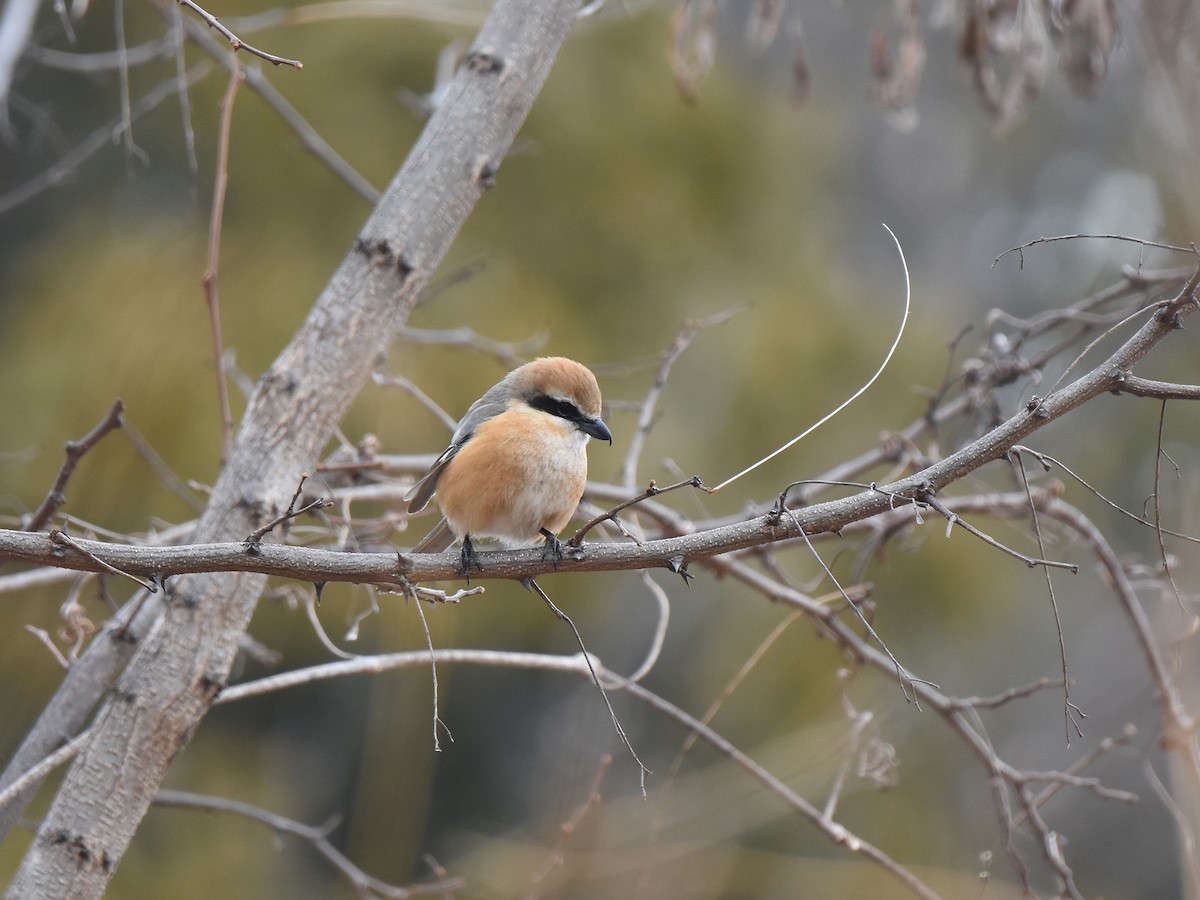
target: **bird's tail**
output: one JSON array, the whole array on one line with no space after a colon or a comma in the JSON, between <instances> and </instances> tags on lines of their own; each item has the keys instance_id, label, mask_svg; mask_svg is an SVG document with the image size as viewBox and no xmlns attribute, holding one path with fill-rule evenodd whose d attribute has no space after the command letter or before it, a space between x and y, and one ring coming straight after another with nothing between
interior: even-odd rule
<instances>
[{"instance_id":1,"label":"bird's tail","mask_svg":"<svg viewBox=\"0 0 1200 900\"><path fill-rule=\"evenodd\" d=\"M456 537L450 527L447 519L443 517L433 529L415 546L411 552L416 553L439 553L450 547L454 542Z\"/></svg>"}]
</instances>

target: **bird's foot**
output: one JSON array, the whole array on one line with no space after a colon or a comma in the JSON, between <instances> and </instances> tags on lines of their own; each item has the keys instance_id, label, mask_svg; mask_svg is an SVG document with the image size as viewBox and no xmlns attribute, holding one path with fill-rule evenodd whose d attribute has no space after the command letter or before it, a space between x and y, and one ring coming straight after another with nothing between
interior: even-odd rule
<instances>
[{"instance_id":1,"label":"bird's foot","mask_svg":"<svg viewBox=\"0 0 1200 900\"><path fill-rule=\"evenodd\" d=\"M552 557L555 570L564 557L564 551L561 543L557 536L553 534L544 528L540 528L540 533L544 536L545 540L542 552L542 561Z\"/></svg>"},{"instance_id":2,"label":"bird's foot","mask_svg":"<svg viewBox=\"0 0 1200 900\"><path fill-rule=\"evenodd\" d=\"M472 570L482 571L482 566L479 561L469 535L465 535L463 540L460 559L461 563L461 570L469 585L471 576Z\"/></svg>"}]
</instances>

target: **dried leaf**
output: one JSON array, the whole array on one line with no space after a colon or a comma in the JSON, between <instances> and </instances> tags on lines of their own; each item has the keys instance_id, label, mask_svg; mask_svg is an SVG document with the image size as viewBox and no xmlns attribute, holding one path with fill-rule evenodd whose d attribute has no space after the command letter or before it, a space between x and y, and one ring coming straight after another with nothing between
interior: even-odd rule
<instances>
[{"instance_id":1,"label":"dried leaf","mask_svg":"<svg viewBox=\"0 0 1200 900\"><path fill-rule=\"evenodd\" d=\"M693 103L698 99L698 86L710 72L714 63L716 50L715 16L716 12L715 0L684 0L672 16L671 25L672 41L670 57L670 65L681 93L686 102Z\"/></svg>"},{"instance_id":2,"label":"dried leaf","mask_svg":"<svg viewBox=\"0 0 1200 900\"><path fill-rule=\"evenodd\" d=\"M958 43L960 57L969 65L979 97L997 122L997 130L1005 131L1023 117L1033 99L1039 94L1048 72L1050 40L1043 14L1045 7L1039 0L999 0L992 2L969 1L965 5Z\"/></svg>"},{"instance_id":3,"label":"dried leaf","mask_svg":"<svg viewBox=\"0 0 1200 900\"><path fill-rule=\"evenodd\" d=\"M1108 60L1116 41L1118 29L1114 0L1068 0L1062 6L1054 34L1054 38L1060 64L1070 86L1080 95L1091 96L1106 76Z\"/></svg>"},{"instance_id":4,"label":"dried leaf","mask_svg":"<svg viewBox=\"0 0 1200 900\"><path fill-rule=\"evenodd\" d=\"M776 39L785 6L785 0L755 0L750 9L746 27L746 46L753 53L760 53L766 50Z\"/></svg>"},{"instance_id":5,"label":"dried leaf","mask_svg":"<svg viewBox=\"0 0 1200 900\"><path fill-rule=\"evenodd\" d=\"M911 130L916 124L916 99L925 62L924 38L921 23L914 0L896 0L895 15L902 31L897 44L897 54L893 57L886 30L879 29L873 34L871 44L871 69L875 80L872 90L872 97L888 114L889 121L900 130Z\"/></svg>"}]
</instances>

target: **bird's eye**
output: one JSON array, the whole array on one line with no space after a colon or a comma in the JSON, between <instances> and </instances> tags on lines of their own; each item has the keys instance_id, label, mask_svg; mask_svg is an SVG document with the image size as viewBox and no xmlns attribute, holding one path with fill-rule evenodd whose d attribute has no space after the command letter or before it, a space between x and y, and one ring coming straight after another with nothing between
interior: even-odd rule
<instances>
[{"instance_id":1,"label":"bird's eye","mask_svg":"<svg viewBox=\"0 0 1200 900\"><path fill-rule=\"evenodd\" d=\"M582 418L582 414L576 405L568 401L561 400L541 393L529 402L532 407L562 418L569 421L577 421Z\"/></svg>"}]
</instances>

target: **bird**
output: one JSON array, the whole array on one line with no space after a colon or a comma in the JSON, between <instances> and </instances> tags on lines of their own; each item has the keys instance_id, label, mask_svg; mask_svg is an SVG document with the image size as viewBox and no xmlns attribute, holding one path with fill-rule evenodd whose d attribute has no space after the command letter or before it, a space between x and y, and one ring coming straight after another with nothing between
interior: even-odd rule
<instances>
[{"instance_id":1,"label":"bird","mask_svg":"<svg viewBox=\"0 0 1200 900\"><path fill-rule=\"evenodd\" d=\"M544 538L543 559L551 554L557 563L564 555L557 535L573 517L584 492L587 475L586 443L593 437L612 443L612 434L601 417L601 393L595 376L586 366L565 357L541 357L516 368L474 402L458 424L448 447L404 496L410 514L421 511L435 495L444 517L413 549L414 554L445 551L457 539L462 541L461 562L464 575L481 568L471 538L493 538L505 549L531 546Z\"/></svg>"}]
</instances>

